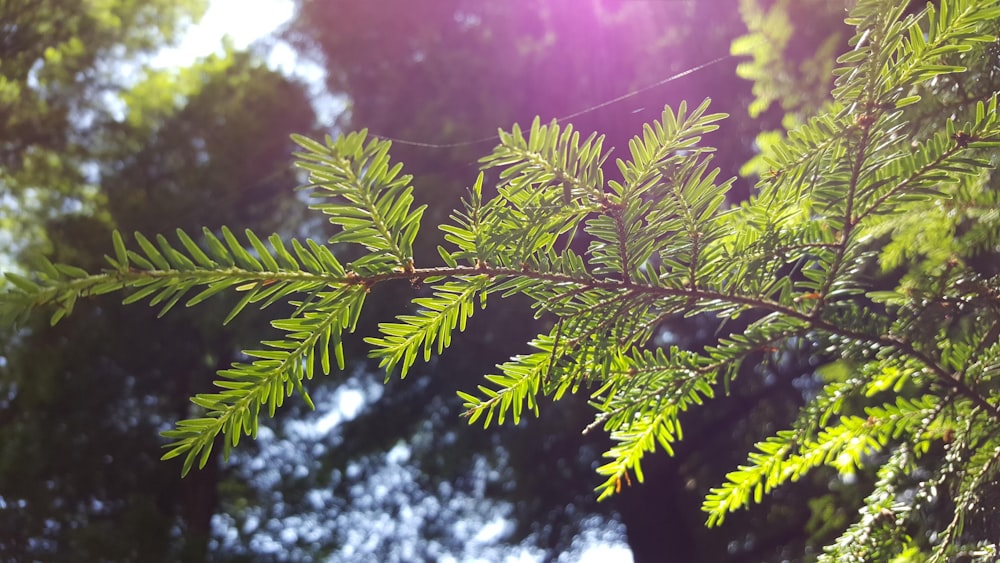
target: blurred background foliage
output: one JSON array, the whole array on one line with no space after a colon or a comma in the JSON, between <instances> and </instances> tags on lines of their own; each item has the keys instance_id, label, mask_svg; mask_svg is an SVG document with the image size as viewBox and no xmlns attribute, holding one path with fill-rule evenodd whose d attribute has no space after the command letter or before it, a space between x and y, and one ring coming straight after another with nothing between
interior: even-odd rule
<instances>
[{"instance_id":1,"label":"blurred background foliage","mask_svg":"<svg viewBox=\"0 0 1000 563\"><path fill-rule=\"evenodd\" d=\"M415 291L403 284L377 292L348 350L348 370L313 383L316 412L293 400L255 441L181 480L175 463L161 463L159 432L189 412L188 396L207 387L214 372L235 360L241 345L267 337L266 324L249 313L225 329L219 325L229 305L221 300L159 318L142 307L121 307L113 300L93 299L53 329L42 318L16 332L0 332L0 557L10 560L237 561L501 559L523 553L539 560L575 560L593 544L627 545L636 561L800 561L837 535L860 504L871 475L859 474L852 484L820 471L713 530L704 529L700 501L761 437L787 425L809 391L822 383L823 355L808 344L777 352L767 368L749 364L728 395L687 419L684 440L674 456L656 455L644 465L648 480L599 505L592 490L605 436L576 432L593 418L584 396L542 407L541 418L486 431L465 426L455 391L522 349L508 337L538 330L523 302L491 303L447 354L384 386L360 339L404 307ZM325 71L324 91L340 104L335 122L316 122L309 86L267 67L263 48L241 51L231 48L181 69L152 69L147 58L205 12L204 0L0 0L0 234L6 241L5 268L27 268L36 254L90 269L100 268L114 228L151 234L225 226L324 237L326 226L305 214L295 193L288 134L368 128L375 134L424 144L395 143L393 154L415 178L417 203L429 203L416 262L433 263L439 236L431 226L445 219L476 175L476 159L488 151L495 128L571 115L719 57L715 65L571 119L577 129L607 134L606 146L621 146L667 104L713 97L713 109L733 116L705 142L718 148L716 163L727 176L744 172L732 194L743 199L764 167L755 156L826 101L834 58L846 49L845 2L765 0L643 1L615 0L408 1L295 0L296 13L278 37ZM704 346L714 338L712 320L696 318L661 327L658 345ZM997 89L996 55L975 72Z\"/></svg>"}]
</instances>

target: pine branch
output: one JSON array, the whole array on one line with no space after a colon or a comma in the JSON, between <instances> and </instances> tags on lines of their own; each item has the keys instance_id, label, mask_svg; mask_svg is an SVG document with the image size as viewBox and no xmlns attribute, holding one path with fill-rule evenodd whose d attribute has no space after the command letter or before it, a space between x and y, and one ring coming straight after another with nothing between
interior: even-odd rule
<instances>
[{"instance_id":1,"label":"pine branch","mask_svg":"<svg viewBox=\"0 0 1000 563\"><path fill-rule=\"evenodd\" d=\"M192 402L206 411L203 417L179 421L176 429L163 432L172 442L164 446L168 451L161 457L165 460L184 455L182 474L186 474L197 460L200 469L207 463L216 437L221 433L226 434L225 450L227 457L230 447L237 446L242 434L256 438L260 409L266 405L271 417L286 397L297 391L312 409L313 404L303 386L303 379L312 379L318 351L323 372L328 375L331 370L330 349L334 349L339 369L344 369L345 362L341 342L341 331L353 330L366 293L365 288L349 287L318 296L320 305L310 306L308 311L295 318L271 321L272 326L286 332L285 339L262 342L264 349L246 350L242 354L255 359L251 364L235 363L228 369L219 371L220 379L214 382L223 391L194 395Z\"/></svg>"},{"instance_id":2,"label":"pine branch","mask_svg":"<svg viewBox=\"0 0 1000 563\"><path fill-rule=\"evenodd\" d=\"M437 353L441 354L450 344L452 332L458 327L459 332L464 332L467 320L474 314L477 296L481 307L485 308L489 276L479 275L434 286L434 297L414 299L414 304L422 308L417 315L404 315L397 317L400 323L381 323L378 328L384 336L380 338L366 338L366 342L374 347L369 356L381 359L380 367L385 369L388 376L397 365L401 365L401 377L405 377L409 369L416 360L418 352L422 347L424 361L429 361L437 341ZM413 270L414 279L421 279L421 272Z\"/></svg>"},{"instance_id":3,"label":"pine branch","mask_svg":"<svg viewBox=\"0 0 1000 563\"><path fill-rule=\"evenodd\" d=\"M747 464L726 475L727 482L720 487L713 488L704 502L702 509L709 513L708 526L721 525L726 514L746 506L751 499L756 503L760 503L764 495L785 482L796 481L813 468L823 464L832 466L842 474L851 473L863 465L864 458L880 450L890 441L922 424L928 412L933 410L938 398L932 394L917 400L898 399L895 403L866 409L867 417L844 417L835 425L822 430L815 440L803 441L799 433L792 431L779 431L776 436L755 445L758 451L750 454Z\"/></svg>"},{"instance_id":4,"label":"pine branch","mask_svg":"<svg viewBox=\"0 0 1000 563\"><path fill-rule=\"evenodd\" d=\"M371 253L351 265L354 270L360 272L380 272L394 267L406 269L412 268L412 249L426 204L411 211L413 200L410 176L400 176L402 164L390 165L388 152L392 142L374 139L365 144L367 130L336 139L327 136L325 145L301 136L293 136L293 140L307 151L297 153L297 166L308 171L311 184L302 188L318 190L313 195L318 198L325 198L323 203L313 204L309 207L329 215L331 223L343 228L330 239L329 243L360 243Z\"/></svg>"}]
</instances>

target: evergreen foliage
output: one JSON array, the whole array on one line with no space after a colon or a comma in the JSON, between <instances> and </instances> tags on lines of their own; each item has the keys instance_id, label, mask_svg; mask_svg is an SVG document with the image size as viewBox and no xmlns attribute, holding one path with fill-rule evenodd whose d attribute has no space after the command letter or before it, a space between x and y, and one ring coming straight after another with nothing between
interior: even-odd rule
<instances>
[{"instance_id":1,"label":"evergreen foliage","mask_svg":"<svg viewBox=\"0 0 1000 563\"><path fill-rule=\"evenodd\" d=\"M7 273L11 287L0 299L0 316L11 321L46 306L57 323L82 298L125 290L125 303L145 301L165 313L182 301L189 307L227 289L243 294L226 321L247 307L289 303L291 313L271 323L282 335L244 353L247 359L219 372L218 391L191 398L201 413L163 434L171 440L164 458L183 457L183 473L205 463L220 432L227 450L255 432L262 407L271 413L296 391L309 402L303 380L344 365L341 338L353 330L369 289L396 280L431 288L413 301L415 312L380 325L380 335L366 339L388 374L443 352L490 295L526 295L551 326L471 392L461 392L469 422L502 423L539 409L540 398L588 391L598 426L616 441L598 471L605 479L596 489L602 499L643 478L642 458L659 447L669 453L683 435L679 415L724 391L745 359L762 351L776 362L784 349L809 341L833 361L794 425L766 440L703 502L710 526L819 465L831 466L846 478L861 467L878 466L878 479L860 516L824 554L829 561L880 560L922 552L938 561L963 555L990 561L1000 547L967 522L988 517L990 492L1000 475L1000 391L1000 277L975 258L996 248L998 230L994 173L1000 139L996 91L914 126L914 109L933 82L963 69L996 36L997 0L946 0L910 14L904 1L861 0L847 21L857 28L850 52L839 58L833 100L824 111L767 147L763 156L771 170L748 201L732 208L701 138L726 116L709 112L709 102L664 110L659 120L643 128L610 172L602 139L553 122L500 133L500 145L480 163L499 178L492 188L483 172L445 225L440 265L415 265L412 251L424 208L414 207L410 179L388 157L390 143L360 132L319 142L298 136L297 165L308 173L313 205L341 229L325 244L230 232L204 230L199 241L179 230L176 238L115 235L109 269L97 274L47 262L30 278ZM717 343L701 350L653 347L657 328L666 318L709 315L721 320ZM946 527L917 535L922 510L944 502L954 516ZM336 254L347 245L364 251L359 259L343 265ZM897 284L882 273L913 264Z\"/></svg>"}]
</instances>

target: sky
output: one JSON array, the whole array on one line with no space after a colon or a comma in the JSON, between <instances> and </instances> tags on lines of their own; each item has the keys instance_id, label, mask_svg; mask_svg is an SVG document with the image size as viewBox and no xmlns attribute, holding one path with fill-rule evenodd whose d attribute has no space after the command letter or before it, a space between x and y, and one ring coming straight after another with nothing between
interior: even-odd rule
<instances>
[{"instance_id":1,"label":"sky","mask_svg":"<svg viewBox=\"0 0 1000 563\"><path fill-rule=\"evenodd\" d=\"M198 24L188 29L182 41L177 47L161 51L153 60L153 65L165 67L185 66L198 58L221 50L223 36L228 35L232 40L236 48L243 49L255 40L267 35L279 26L287 22L293 16L294 6L292 0L211 0L208 11Z\"/></svg>"},{"instance_id":2,"label":"sky","mask_svg":"<svg viewBox=\"0 0 1000 563\"><path fill-rule=\"evenodd\" d=\"M227 35L237 49L243 49L290 20L295 9L292 0L211 0L209 8L200 22L187 30L179 45L162 51L153 58L152 64L162 69L189 65L197 59L222 50L223 38ZM309 84L317 104L317 112L321 120L330 119L340 105L336 99L323 92L323 70L314 64L303 63L288 46L278 45L272 49L267 59L270 66L297 77ZM628 546L602 543L597 540L580 554L580 563L626 563L633 560ZM361 393L349 392L339 395L337 407L319 421L314 430L324 433L329 431L344 418L349 418L361 405ZM480 529L473 541L485 535L497 537L503 530L503 523L492 522ZM525 552L513 557L508 561L527 562L536 560L533 553Z\"/></svg>"},{"instance_id":3,"label":"sky","mask_svg":"<svg viewBox=\"0 0 1000 563\"><path fill-rule=\"evenodd\" d=\"M210 0L209 7L202 19L187 30L179 44L175 47L161 50L151 61L151 65L158 68L174 68L191 64L199 58L215 53L222 53L223 38L228 36L236 49L245 49L255 41L266 36L290 20L294 12L294 2L290 0ZM321 123L332 123L344 107L344 100L325 91L325 70L317 63L301 59L289 45L279 42L268 47L267 62L269 66L297 79L306 85L313 101L313 108Z\"/></svg>"}]
</instances>

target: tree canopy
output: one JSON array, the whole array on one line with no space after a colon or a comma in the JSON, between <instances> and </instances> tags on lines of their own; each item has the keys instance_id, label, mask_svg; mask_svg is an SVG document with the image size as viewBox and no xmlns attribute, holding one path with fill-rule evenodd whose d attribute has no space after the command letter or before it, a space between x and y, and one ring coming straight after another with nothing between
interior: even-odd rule
<instances>
[{"instance_id":1,"label":"tree canopy","mask_svg":"<svg viewBox=\"0 0 1000 563\"><path fill-rule=\"evenodd\" d=\"M174 39L186 20L196 20L204 9L203 2L7 2L0 8L4 29L0 81L11 95L0 104L4 135L0 148L0 183L4 188L3 232L13 243L5 246L4 258L27 270L38 253L90 268L100 268L105 242L113 229L164 228L168 225L248 225L273 230L288 216L295 199L281 187L294 180L286 165L290 132L312 128L314 118L305 91L246 53L224 52L183 69L158 70L146 64L151 54ZM235 326L227 335L219 333L209 310L155 324L146 310L123 311L105 299L86 303L69 322L53 328L34 320L18 332L5 325L0 336L0 503L0 557L18 560L114 560L203 559L211 534L210 521L217 508L219 476L209 472L185 483L157 463L160 426L187 414L187 396L206 385L202 372L225 362L240 339L261 337L251 328ZM145 345L145 339L189 344L155 349ZM255 110L254 120L243 119L248 107Z\"/></svg>"}]
</instances>

